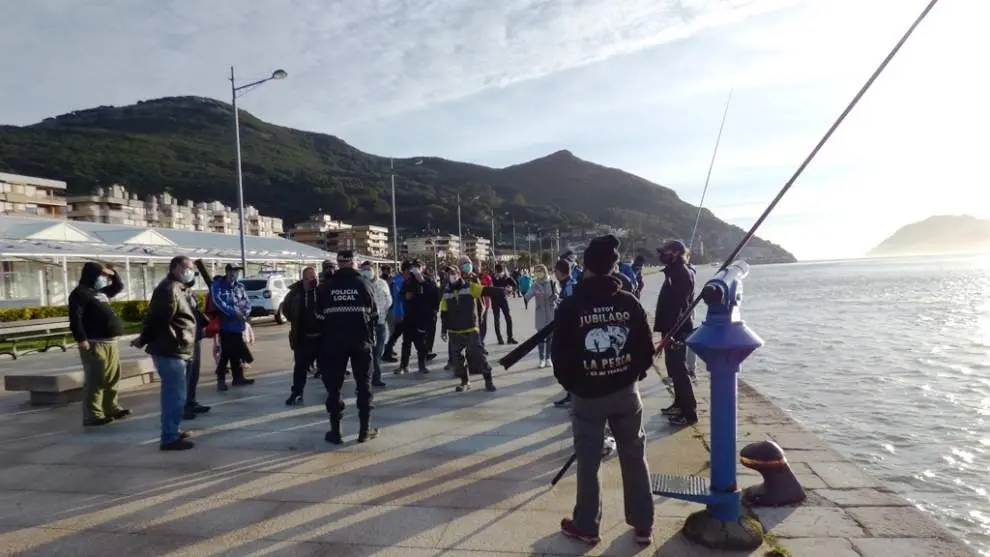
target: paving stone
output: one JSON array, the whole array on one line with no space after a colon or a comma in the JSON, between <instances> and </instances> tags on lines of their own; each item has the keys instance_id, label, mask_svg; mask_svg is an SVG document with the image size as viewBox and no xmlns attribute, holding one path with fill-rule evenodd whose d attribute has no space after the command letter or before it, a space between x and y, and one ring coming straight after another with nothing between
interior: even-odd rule
<instances>
[{"instance_id":1,"label":"paving stone","mask_svg":"<svg viewBox=\"0 0 990 557\"><path fill-rule=\"evenodd\" d=\"M825 489L815 490L814 493L842 507L867 507L871 506L886 507L911 506L908 502L895 494L871 488L859 488L855 489Z\"/></svg>"},{"instance_id":2,"label":"paving stone","mask_svg":"<svg viewBox=\"0 0 990 557\"><path fill-rule=\"evenodd\" d=\"M759 508L753 510L766 529L775 535L784 538L813 538L817 537L840 538L865 537L865 532L844 510L832 507L786 507L784 508Z\"/></svg>"},{"instance_id":3,"label":"paving stone","mask_svg":"<svg viewBox=\"0 0 990 557\"><path fill-rule=\"evenodd\" d=\"M972 549L959 542L933 539L905 538L870 538L866 539L853 539L852 543L862 557L974 557L975 553Z\"/></svg>"},{"instance_id":4,"label":"paving stone","mask_svg":"<svg viewBox=\"0 0 990 557\"><path fill-rule=\"evenodd\" d=\"M779 545L783 548L789 550L794 557L862 557L853 547L852 543L848 540L839 538L792 538L779 540ZM894 553L884 557L895 557Z\"/></svg>"},{"instance_id":5,"label":"paving stone","mask_svg":"<svg viewBox=\"0 0 990 557\"><path fill-rule=\"evenodd\" d=\"M846 509L848 513L868 531L871 536L890 538L928 538L949 537L948 533L928 517L913 507L851 507Z\"/></svg>"},{"instance_id":6,"label":"paving stone","mask_svg":"<svg viewBox=\"0 0 990 557\"><path fill-rule=\"evenodd\" d=\"M825 482L830 488L841 489L881 487L881 482L869 475L856 465L846 462L813 462L808 464L813 472Z\"/></svg>"}]
</instances>

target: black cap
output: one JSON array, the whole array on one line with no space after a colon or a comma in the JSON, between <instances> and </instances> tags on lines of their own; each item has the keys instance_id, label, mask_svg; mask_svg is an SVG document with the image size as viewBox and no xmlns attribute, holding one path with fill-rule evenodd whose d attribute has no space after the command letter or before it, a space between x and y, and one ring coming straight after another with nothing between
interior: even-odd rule
<instances>
[{"instance_id":1,"label":"black cap","mask_svg":"<svg viewBox=\"0 0 990 557\"><path fill-rule=\"evenodd\" d=\"M352 250L340 250L337 255L337 263L342 264L352 263L354 259L354 255Z\"/></svg>"},{"instance_id":2,"label":"black cap","mask_svg":"<svg viewBox=\"0 0 990 557\"><path fill-rule=\"evenodd\" d=\"M369 260L364 260L360 265L360 267L373 267L373 265L371 261Z\"/></svg>"},{"instance_id":3,"label":"black cap","mask_svg":"<svg viewBox=\"0 0 990 557\"><path fill-rule=\"evenodd\" d=\"M242 270L244 270L242 266L229 263L225 265L225 273L230 273L231 271Z\"/></svg>"}]
</instances>

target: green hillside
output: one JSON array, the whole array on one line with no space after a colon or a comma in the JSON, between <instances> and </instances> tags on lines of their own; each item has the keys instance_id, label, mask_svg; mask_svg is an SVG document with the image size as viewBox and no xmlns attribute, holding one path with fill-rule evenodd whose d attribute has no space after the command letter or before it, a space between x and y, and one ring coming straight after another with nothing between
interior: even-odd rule
<instances>
[{"instance_id":1,"label":"green hillside","mask_svg":"<svg viewBox=\"0 0 990 557\"><path fill-rule=\"evenodd\" d=\"M0 170L68 181L70 193L82 193L116 182L143 196L162 192L197 201L217 199L232 204L236 202L234 137L230 104L198 97L169 97L121 107L104 106L61 115L27 127L0 126ZM672 190L617 169L603 167L561 151L533 161L500 169L430 157L395 160L399 228L413 230L431 227L455 233L457 225L457 193L463 198L463 222L466 229L488 231L490 209L513 215L518 223L550 229L582 228L597 223L631 228L630 242L646 252L662 238L689 236L697 208L680 200ZM335 136L286 128L267 123L241 111L245 198L263 213L281 217L290 225L322 210L348 222L390 225L389 159L361 152ZM743 235L742 229L724 223L705 210L699 229L710 259L724 256ZM770 260L793 261L794 257L778 246L754 238L750 246L770 248Z\"/></svg>"}]
</instances>

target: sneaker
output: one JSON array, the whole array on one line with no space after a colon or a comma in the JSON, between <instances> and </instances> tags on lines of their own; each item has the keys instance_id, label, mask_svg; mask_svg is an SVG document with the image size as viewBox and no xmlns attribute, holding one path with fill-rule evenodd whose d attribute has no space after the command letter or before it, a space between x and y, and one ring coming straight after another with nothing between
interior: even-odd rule
<instances>
[{"instance_id":1,"label":"sneaker","mask_svg":"<svg viewBox=\"0 0 990 557\"><path fill-rule=\"evenodd\" d=\"M390 363L394 363L398 362L398 359L396 354L392 353L390 354L386 354L382 356L382 361L385 362Z\"/></svg>"},{"instance_id":2,"label":"sneaker","mask_svg":"<svg viewBox=\"0 0 990 557\"><path fill-rule=\"evenodd\" d=\"M548 367L545 359L540 359L539 362L538 367L541 369Z\"/></svg>"},{"instance_id":3,"label":"sneaker","mask_svg":"<svg viewBox=\"0 0 990 557\"><path fill-rule=\"evenodd\" d=\"M290 394L290 396L286 399L285 404L287 406L295 406L303 404L303 396L300 394Z\"/></svg>"},{"instance_id":4,"label":"sneaker","mask_svg":"<svg viewBox=\"0 0 990 557\"><path fill-rule=\"evenodd\" d=\"M507 342L507 344L512 345L517 345L518 343L519 342L512 338L509 338Z\"/></svg>"},{"instance_id":5,"label":"sneaker","mask_svg":"<svg viewBox=\"0 0 990 557\"><path fill-rule=\"evenodd\" d=\"M96 418L84 421L83 425L86 427L96 427L108 425L114 421L113 418L107 417L103 417L99 418Z\"/></svg>"},{"instance_id":6,"label":"sneaker","mask_svg":"<svg viewBox=\"0 0 990 557\"><path fill-rule=\"evenodd\" d=\"M388 386L386 383L380 380L372 382L372 386L380 388L384 388Z\"/></svg>"},{"instance_id":7,"label":"sneaker","mask_svg":"<svg viewBox=\"0 0 990 557\"><path fill-rule=\"evenodd\" d=\"M597 545L601 540L599 536L595 534L589 534L580 532L576 527L571 519L565 517L561 522L561 533L566 536L583 542L590 546Z\"/></svg>"},{"instance_id":8,"label":"sneaker","mask_svg":"<svg viewBox=\"0 0 990 557\"><path fill-rule=\"evenodd\" d=\"M432 361L434 360L439 356L435 353L431 353L433 352L426 354L426 360L428 361Z\"/></svg>"},{"instance_id":9,"label":"sneaker","mask_svg":"<svg viewBox=\"0 0 990 557\"><path fill-rule=\"evenodd\" d=\"M342 438L339 432L329 431L325 434L325 441L333 444L338 445L342 444L343 442Z\"/></svg>"},{"instance_id":10,"label":"sneaker","mask_svg":"<svg viewBox=\"0 0 990 557\"><path fill-rule=\"evenodd\" d=\"M449 363L446 363L443 369L445 371L451 371L453 370L453 366L452 363L448 362Z\"/></svg>"},{"instance_id":11,"label":"sneaker","mask_svg":"<svg viewBox=\"0 0 990 557\"><path fill-rule=\"evenodd\" d=\"M120 420L126 418L132 414L131 410L122 408L115 411L112 415L113 420Z\"/></svg>"},{"instance_id":12,"label":"sneaker","mask_svg":"<svg viewBox=\"0 0 990 557\"><path fill-rule=\"evenodd\" d=\"M497 390L491 378L486 378L485 381L485 390L489 392L494 392Z\"/></svg>"},{"instance_id":13,"label":"sneaker","mask_svg":"<svg viewBox=\"0 0 990 557\"><path fill-rule=\"evenodd\" d=\"M571 401L571 397L568 393L565 397L559 400L554 402L554 406L563 408L569 405Z\"/></svg>"},{"instance_id":14,"label":"sneaker","mask_svg":"<svg viewBox=\"0 0 990 557\"><path fill-rule=\"evenodd\" d=\"M430 373L430 371L427 367L423 366L418 369L418 373L424 375L426 375Z\"/></svg>"},{"instance_id":15,"label":"sneaker","mask_svg":"<svg viewBox=\"0 0 990 557\"><path fill-rule=\"evenodd\" d=\"M236 379L231 382L231 386L249 386L255 383L254 379L243 378L241 379Z\"/></svg>"},{"instance_id":16,"label":"sneaker","mask_svg":"<svg viewBox=\"0 0 990 557\"><path fill-rule=\"evenodd\" d=\"M182 451L191 449L195 447L195 443L186 439L180 438L168 443L164 443L160 444L160 451Z\"/></svg>"},{"instance_id":17,"label":"sneaker","mask_svg":"<svg viewBox=\"0 0 990 557\"><path fill-rule=\"evenodd\" d=\"M198 415L194 411L187 407L183 411L182 420L185 421L192 420L196 419Z\"/></svg>"},{"instance_id":18,"label":"sneaker","mask_svg":"<svg viewBox=\"0 0 990 557\"><path fill-rule=\"evenodd\" d=\"M371 428L367 430L361 430L357 439L358 443L364 443L370 440L372 440L378 437L381 431L377 428Z\"/></svg>"},{"instance_id":19,"label":"sneaker","mask_svg":"<svg viewBox=\"0 0 990 557\"><path fill-rule=\"evenodd\" d=\"M670 406L665 408L661 410L661 414L667 416L672 416L679 415L682 413L679 407L675 405Z\"/></svg>"},{"instance_id":20,"label":"sneaker","mask_svg":"<svg viewBox=\"0 0 990 557\"><path fill-rule=\"evenodd\" d=\"M663 377L662 379L662 383L666 386L672 386L673 384L673 380L669 377Z\"/></svg>"},{"instance_id":21,"label":"sneaker","mask_svg":"<svg viewBox=\"0 0 990 557\"><path fill-rule=\"evenodd\" d=\"M392 372L396 375L400 375L408 373L408 369L404 367L400 367Z\"/></svg>"},{"instance_id":22,"label":"sneaker","mask_svg":"<svg viewBox=\"0 0 990 557\"><path fill-rule=\"evenodd\" d=\"M211 407L194 402L194 403L186 405L186 409L191 409L194 413L199 414L203 414L208 413L211 409Z\"/></svg>"},{"instance_id":23,"label":"sneaker","mask_svg":"<svg viewBox=\"0 0 990 557\"><path fill-rule=\"evenodd\" d=\"M498 345L503 345L506 343L501 339L500 338L497 342Z\"/></svg>"},{"instance_id":24,"label":"sneaker","mask_svg":"<svg viewBox=\"0 0 990 557\"><path fill-rule=\"evenodd\" d=\"M669 425L683 427L692 426L698 423L698 418L695 416L686 416L682 414L677 415L673 415L668 417Z\"/></svg>"},{"instance_id":25,"label":"sneaker","mask_svg":"<svg viewBox=\"0 0 990 557\"><path fill-rule=\"evenodd\" d=\"M634 533L636 543L643 546L647 546L652 545L653 541L652 530L643 530L637 529Z\"/></svg>"},{"instance_id":26,"label":"sneaker","mask_svg":"<svg viewBox=\"0 0 990 557\"><path fill-rule=\"evenodd\" d=\"M467 391L471 389L471 384L469 383L462 383L455 388L455 392L463 392Z\"/></svg>"},{"instance_id":27,"label":"sneaker","mask_svg":"<svg viewBox=\"0 0 990 557\"><path fill-rule=\"evenodd\" d=\"M616 448L616 443L614 437L610 435L605 437L603 444L603 451L602 458L608 457L615 452Z\"/></svg>"},{"instance_id":28,"label":"sneaker","mask_svg":"<svg viewBox=\"0 0 990 557\"><path fill-rule=\"evenodd\" d=\"M185 430L179 430L179 439L181 440L190 438L192 435L189 431Z\"/></svg>"},{"instance_id":29,"label":"sneaker","mask_svg":"<svg viewBox=\"0 0 990 557\"><path fill-rule=\"evenodd\" d=\"M220 392L225 392L229 390L229 387L225 380L221 380L217 382L217 391Z\"/></svg>"}]
</instances>

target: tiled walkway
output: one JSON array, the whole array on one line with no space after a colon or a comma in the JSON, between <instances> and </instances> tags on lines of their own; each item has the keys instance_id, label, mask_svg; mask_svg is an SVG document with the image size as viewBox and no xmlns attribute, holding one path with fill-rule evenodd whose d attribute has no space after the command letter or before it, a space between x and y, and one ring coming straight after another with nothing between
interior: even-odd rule
<instances>
[{"instance_id":1,"label":"tiled walkway","mask_svg":"<svg viewBox=\"0 0 990 557\"><path fill-rule=\"evenodd\" d=\"M24 393L0 394L0 555L82 556L324 556L393 555L403 557L521 555L658 555L676 557L723 555L695 546L677 534L686 516L700 506L657 499L656 545L644 550L636 546L623 520L619 466L613 457L602 467L606 509L602 543L593 550L558 535L559 519L569 514L574 501L573 471L551 492L549 481L571 453L567 413L550 404L560 393L550 371L536 369L534 354L510 371L495 371L499 392L454 393L455 381L437 365L428 377L387 375L388 388L378 391L374 416L384 434L363 446L355 442L357 422L353 399L348 399L344 447L332 447L322 440L328 424L322 402L323 385L311 384L303 407L287 408L282 403L288 393L290 356L285 340L270 334L256 346L255 386L217 394L206 377L201 389L202 402L213 406L213 412L185 424L199 444L185 453L159 452L157 387L125 394L134 417L96 431L82 431L79 405L45 409L26 407ZM968 555L925 518L805 432L756 393L742 391L740 444L770 436L782 443L813 497L805 507L758 513L794 556L943 556ZM643 383L648 419L649 458L653 472L702 473L707 468L706 425L675 431L657 413L670 397L655 376ZM514 303L519 339L533 331L531 315ZM724 555L765 555L770 545L755 552ZM492 346L492 360L507 350Z\"/></svg>"}]
</instances>

